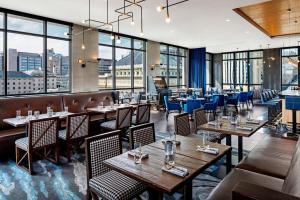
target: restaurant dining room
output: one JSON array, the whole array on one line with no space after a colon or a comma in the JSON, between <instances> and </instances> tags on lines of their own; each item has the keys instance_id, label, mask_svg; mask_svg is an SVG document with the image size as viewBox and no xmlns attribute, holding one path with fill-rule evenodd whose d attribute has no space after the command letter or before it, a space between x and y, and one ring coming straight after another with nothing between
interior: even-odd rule
<instances>
[{"instance_id":1,"label":"restaurant dining room","mask_svg":"<svg viewBox=\"0 0 300 200\"><path fill-rule=\"evenodd\" d=\"M0 0L0 200L219 200L300 200L300 92L300 0L88 0L51 0L47 1L29 0Z\"/></svg>"}]
</instances>

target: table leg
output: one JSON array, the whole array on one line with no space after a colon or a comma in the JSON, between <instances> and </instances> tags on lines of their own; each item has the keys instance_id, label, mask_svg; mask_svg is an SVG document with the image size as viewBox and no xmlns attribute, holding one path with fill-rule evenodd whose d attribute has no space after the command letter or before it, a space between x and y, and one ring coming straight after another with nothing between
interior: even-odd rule
<instances>
[{"instance_id":1,"label":"table leg","mask_svg":"<svg viewBox=\"0 0 300 200\"><path fill-rule=\"evenodd\" d=\"M243 137L242 136L238 136L238 161L240 162L243 158Z\"/></svg>"},{"instance_id":2,"label":"table leg","mask_svg":"<svg viewBox=\"0 0 300 200\"><path fill-rule=\"evenodd\" d=\"M293 110L292 113L292 133L295 134L296 134L297 130L297 119L296 110Z\"/></svg>"},{"instance_id":3,"label":"table leg","mask_svg":"<svg viewBox=\"0 0 300 200\"><path fill-rule=\"evenodd\" d=\"M232 152L231 150L227 152L226 157L226 170L227 174L231 171L232 165ZM226 144L227 146L231 146L231 135L227 135L226 138Z\"/></svg>"},{"instance_id":4,"label":"table leg","mask_svg":"<svg viewBox=\"0 0 300 200\"><path fill-rule=\"evenodd\" d=\"M157 191L153 189L149 188L148 191L149 196L149 200L153 200L151 199L156 200L163 200L163 193L159 191Z\"/></svg>"},{"instance_id":5,"label":"table leg","mask_svg":"<svg viewBox=\"0 0 300 200\"><path fill-rule=\"evenodd\" d=\"M184 187L184 200L191 200L193 198L192 185L192 180L189 180Z\"/></svg>"}]
</instances>

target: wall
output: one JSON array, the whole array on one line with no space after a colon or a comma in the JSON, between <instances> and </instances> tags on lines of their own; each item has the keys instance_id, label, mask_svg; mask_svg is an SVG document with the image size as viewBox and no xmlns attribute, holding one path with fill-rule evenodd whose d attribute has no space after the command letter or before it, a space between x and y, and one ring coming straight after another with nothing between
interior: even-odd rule
<instances>
[{"instance_id":1,"label":"wall","mask_svg":"<svg viewBox=\"0 0 300 200\"><path fill-rule=\"evenodd\" d=\"M72 92L81 92L98 91L98 65L97 61L98 53L98 30L91 30L85 32L85 46L86 48L84 52L81 48L83 39L82 34L77 34L82 32L82 26L74 25L72 35ZM88 61L94 61L92 62L87 62L84 68L78 62L78 58L84 59Z\"/></svg>"}]
</instances>

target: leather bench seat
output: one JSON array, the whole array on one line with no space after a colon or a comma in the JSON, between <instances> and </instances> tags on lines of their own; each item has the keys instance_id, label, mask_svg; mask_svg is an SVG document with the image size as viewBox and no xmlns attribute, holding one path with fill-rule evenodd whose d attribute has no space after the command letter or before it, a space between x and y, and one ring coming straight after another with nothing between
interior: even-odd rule
<instances>
[{"instance_id":1,"label":"leather bench seat","mask_svg":"<svg viewBox=\"0 0 300 200\"><path fill-rule=\"evenodd\" d=\"M286 177L294 152L296 148L297 141L279 138L271 137L266 137L262 142L258 143L255 147L241 162L237 167L243 169L279 178L283 179Z\"/></svg>"},{"instance_id":2,"label":"leather bench seat","mask_svg":"<svg viewBox=\"0 0 300 200\"><path fill-rule=\"evenodd\" d=\"M221 182L210 194L207 200L231 200L232 198L232 191L237 184L242 181L243 182L251 183L257 185L271 189L277 191L281 191L283 186L284 180L277 178L245 170L236 168L231 171Z\"/></svg>"}]
</instances>

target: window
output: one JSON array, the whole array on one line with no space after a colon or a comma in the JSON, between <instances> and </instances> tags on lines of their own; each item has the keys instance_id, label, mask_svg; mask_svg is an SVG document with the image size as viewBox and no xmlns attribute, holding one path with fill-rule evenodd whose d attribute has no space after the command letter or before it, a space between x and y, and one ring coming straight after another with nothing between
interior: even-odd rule
<instances>
[{"instance_id":1,"label":"window","mask_svg":"<svg viewBox=\"0 0 300 200\"><path fill-rule=\"evenodd\" d=\"M235 87L234 86L234 54L232 53L228 53L230 54L223 54L223 89L227 89Z\"/></svg>"},{"instance_id":2,"label":"window","mask_svg":"<svg viewBox=\"0 0 300 200\"><path fill-rule=\"evenodd\" d=\"M4 27L4 17L3 13L0 13L0 29L3 29Z\"/></svg>"},{"instance_id":3,"label":"window","mask_svg":"<svg viewBox=\"0 0 300 200\"><path fill-rule=\"evenodd\" d=\"M286 90L287 89L291 86L297 86L299 77L298 76L298 71L299 53L299 49L297 48L288 48L286 49L282 49L281 54L282 64L281 68L282 78L282 90Z\"/></svg>"},{"instance_id":4,"label":"window","mask_svg":"<svg viewBox=\"0 0 300 200\"><path fill-rule=\"evenodd\" d=\"M143 91L145 86L144 74L145 68L145 41L133 38L121 36L119 38L114 34L115 41L111 39L112 34L108 33L100 32L99 35L99 58L101 59L99 65L99 89L117 89L135 91Z\"/></svg>"},{"instance_id":5,"label":"window","mask_svg":"<svg viewBox=\"0 0 300 200\"><path fill-rule=\"evenodd\" d=\"M170 88L177 88L183 86L185 86L185 75L184 75L186 63L186 50L183 48L181 48L164 44L160 44L160 64L159 73L161 77L165 77L167 83Z\"/></svg>"},{"instance_id":6,"label":"window","mask_svg":"<svg viewBox=\"0 0 300 200\"><path fill-rule=\"evenodd\" d=\"M208 91L208 88L211 87L212 87L212 62L213 64L212 59L212 54L208 53L206 53L206 91Z\"/></svg>"},{"instance_id":7,"label":"window","mask_svg":"<svg viewBox=\"0 0 300 200\"><path fill-rule=\"evenodd\" d=\"M247 58L248 60L248 56L247 52L237 52L239 53L235 53L235 77L236 83L235 81L236 88L240 89L243 91L247 91L248 89L248 63Z\"/></svg>"},{"instance_id":8,"label":"window","mask_svg":"<svg viewBox=\"0 0 300 200\"><path fill-rule=\"evenodd\" d=\"M251 89L260 89L262 88L263 78L263 51L252 51L254 52L249 52L249 85Z\"/></svg>"},{"instance_id":9,"label":"window","mask_svg":"<svg viewBox=\"0 0 300 200\"><path fill-rule=\"evenodd\" d=\"M3 28L3 15L0 14L0 57L1 79L5 80L4 74L7 74L7 81L0 90L0 94L5 95L46 93L53 92L65 92L70 91L70 57L69 52L71 40L68 33L70 32L70 25L54 23L49 19L37 19L26 17L26 13L21 16L13 14L7 13L7 21L4 23L7 24L7 29L3 29L2 33L1 28ZM3 31L8 35L5 39L7 49L3 49L4 35ZM4 60L3 51L6 52L7 58ZM7 87L10 85L18 85L18 87Z\"/></svg>"}]
</instances>

